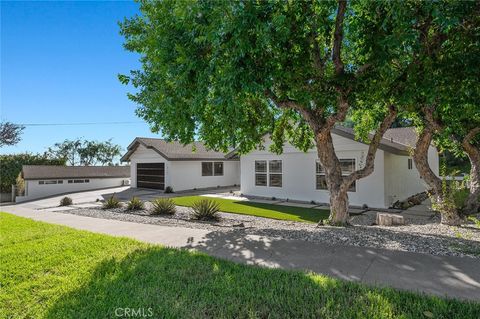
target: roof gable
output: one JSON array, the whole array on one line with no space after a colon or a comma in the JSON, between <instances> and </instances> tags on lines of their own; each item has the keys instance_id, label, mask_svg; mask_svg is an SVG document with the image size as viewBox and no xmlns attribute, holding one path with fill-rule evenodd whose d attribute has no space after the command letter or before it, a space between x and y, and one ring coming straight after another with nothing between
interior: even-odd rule
<instances>
[{"instance_id":1,"label":"roof gable","mask_svg":"<svg viewBox=\"0 0 480 319\"><path fill-rule=\"evenodd\" d=\"M136 138L128 147L127 153L121 158L121 161L128 161L139 145L143 146L154 151L166 159L170 161L193 160L235 160L235 158L228 153L226 154L208 149L202 142L196 141L193 143L185 145L177 141L167 141L163 139L149 138Z\"/></svg>"}]
</instances>

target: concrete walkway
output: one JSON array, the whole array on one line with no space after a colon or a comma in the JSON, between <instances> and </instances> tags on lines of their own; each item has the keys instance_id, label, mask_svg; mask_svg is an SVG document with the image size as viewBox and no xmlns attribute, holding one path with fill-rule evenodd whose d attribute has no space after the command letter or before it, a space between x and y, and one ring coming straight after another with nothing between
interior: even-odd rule
<instances>
[{"instance_id":1,"label":"concrete walkway","mask_svg":"<svg viewBox=\"0 0 480 319\"><path fill-rule=\"evenodd\" d=\"M307 270L347 280L392 287L454 298L467 299L480 301L480 281L479 260L471 258L445 257L369 248L342 246L331 246L326 244L246 235L240 230L226 234L206 230L153 225L94 218L48 211L32 209L33 203L0 207L2 211L32 219L110 235L131 237L142 241L174 247L200 250L214 256L238 262L278 268Z\"/></svg>"}]
</instances>

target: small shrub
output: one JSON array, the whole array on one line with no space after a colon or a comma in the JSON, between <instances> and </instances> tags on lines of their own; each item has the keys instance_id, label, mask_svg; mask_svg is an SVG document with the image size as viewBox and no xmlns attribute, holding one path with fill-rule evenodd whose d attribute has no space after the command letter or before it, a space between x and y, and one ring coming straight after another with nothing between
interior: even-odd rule
<instances>
[{"instance_id":1,"label":"small shrub","mask_svg":"<svg viewBox=\"0 0 480 319\"><path fill-rule=\"evenodd\" d=\"M158 198L152 201L152 207L151 214L154 215L174 215L176 211L176 206L172 199L168 198Z\"/></svg>"},{"instance_id":2,"label":"small shrub","mask_svg":"<svg viewBox=\"0 0 480 319\"><path fill-rule=\"evenodd\" d=\"M114 196L116 195L113 195L105 201L103 205L103 208L106 209L111 209L118 208L122 206L120 201Z\"/></svg>"},{"instance_id":3,"label":"small shrub","mask_svg":"<svg viewBox=\"0 0 480 319\"><path fill-rule=\"evenodd\" d=\"M68 206L73 204L73 200L69 197L63 197L60 201L60 206Z\"/></svg>"},{"instance_id":4,"label":"small shrub","mask_svg":"<svg viewBox=\"0 0 480 319\"><path fill-rule=\"evenodd\" d=\"M127 204L127 209L130 210L140 210L144 209L144 203L137 197L132 197L130 201Z\"/></svg>"},{"instance_id":5,"label":"small shrub","mask_svg":"<svg viewBox=\"0 0 480 319\"><path fill-rule=\"evenodd\" d=\"M174 192L172 187L170 186L168 186L166 187L164 192L168 194L169 193L173 193Z\"/></svg>"},{"instance_id":6,"label":"small shrub","mask_svg":"<svg viewBox=\"0 0 480 319\"><path fill-rule=\"evenodd\" d=\"M209 199L202 199L202 200L195 201L191 207L193 213L192 215L193 219L202 220L218 220L219 204L213 200Z\"/></svg>"}]
</instances>

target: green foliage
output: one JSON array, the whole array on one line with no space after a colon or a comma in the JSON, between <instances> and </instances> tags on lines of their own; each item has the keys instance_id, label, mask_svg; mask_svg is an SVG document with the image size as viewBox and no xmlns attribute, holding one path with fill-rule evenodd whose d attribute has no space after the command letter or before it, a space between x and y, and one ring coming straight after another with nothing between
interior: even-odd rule
<instances>
[{"instance_id":1,"label":"green foliage","mask_svg":"<svg viewBox=\"0 0 480 319\"><path fill-rule=\"evenodd\" d=\"M218 213L220 208L218 203L213 200L205 198L206 199L201 199L194 202L191 207L193 213L192 216L193 219L202 220L218 220Z\"/></svg>"},{"instance_id":2,"label":"green foliage","mask_svg":"<svg viewBox=\"0 0 480 319\"><path fill-rule=\"evenodd\" d=\"M234 145L243 154L260 144L265 133L272 133L274 141L272 152L281 152L284 141L288 141L304 151L312 147L313 130L302 113L290 108L283 108L271 99L271 92L281 101L291 101L312 112L319 123L338 112L339 87L375 101L379 80L389 76L389 72L380 73L378 69L390 64L392 59L386 47L402 46L402 40L395 41L384 19L396 11L387 11L385 3L370 1L348 2L345 18L345 29L341 55L345 67L343 72L336 72L332 53L338 3L333 1L244 1L161 1L141 1L140 7L141 15L125 20L120 24L126 50L141 54L142 68L118 77L120 82L133 85L138 91L128 96L138 104L137 115L146 120L154 132L160 131L170 139L178 139L185 143L190 142L197 136L211 148L225 150ZM350 102L355 105L356 95L350 94ZM385 101L381 101L379 108L384 113ZM370 85L361 85L368 78ZM374 67L361 68L370 64Z\"/></svg>"},{"instance_id":3,"label":"green foliage","mask_svg":"<svg viewBox=\"0 0 480 319\"><path fill-rule=\"evenodd\" d=\"M65 165L65 159L60 159L52 158L45 155L25 153L22 154L0 155L0 170L1 174L0 185L0 190L3 192L11 192L11 185L16 184L16 180L18 176L21 172L23 165Z\"/></svg>"},{"instance_id":4,"label":"green foliage","mask_svg":"<svg viewBox=\"0 0 480 319\"><path fill-rule=\"evenodd\" d=\"M73 200L69 197L63 197L60 201L59 207L60 206L68 206L73 204Z\"/></svg>"},{"instance_id":5,"label":"green foliage","mask_svg":"<svg viewBox=\"0 0 480 319\"><path fill-rule=\"evenodd\" d=\"M152 205L151 214L154 215L174 215L176 211L176 206L172 199L168 198L158 198L152 201Z\"/></svg>"},{"instance_id":6,"label":"green foliage","mask_svg":"<svg viewBox=\"0 0 480 319\"><path fill-rule=\"evenodd\" d=\"M119 208L123 205L122 204L115 196L116 195L113 195L107 199L103 204L103 209L112 209Z\"/></svg>"},{"instance_id":7,"label":"green foliage","mask_svg":"<svg viewBox=\"0 0 480 319\"><path fill-rule=\"evenodd\" d=\"M76 139L74 140L66 140L60 143L57 143L48 149L48 153L59 158L64 158L71 166L81 165L88 166L100 164L103 165L115 165L115 158L121 155L121 146L114 144L110 140L103 142Z\"/></svg>"},{"instance_id":8,"label":"green foliage","mask_svg":"<svg viewBox=\"0 0 480 319\"><path fill-rule=\"evenodd\" d=\"M167 186L165 189L165 193L169 194L167 193L173 193L174 192L172 187L171 186Z\"/></svg>"},{"instance_id":9,"label":"green foliage","mask_svg":"<svg viewBox=\"0 0 480 319\"><path fill-rule=\"evenodd\" d=\"M447 179L446 169L447 171L446 164L442 164L441 170L442 174L442 187L443 201L439 203L432 201L432 208L439 211L443 213L456 212L462 213L465 207L466 201L469 195L469 190L466 186L466 181L448 180ZM454 171L453 176L457 175L459 171Z\"/></svg>"},{"instance_id":10,"label":"green foliage","mask_svg":"<svg viewBox=\"0 0 480 319\"><path fill-rule=\"evenodd\" d=\"M142 201L137 197L132 197L130 201L127 202L127 209L130 210L142 210L144 209L144 205L143 201Z\"/></svg>"}]
</instances>

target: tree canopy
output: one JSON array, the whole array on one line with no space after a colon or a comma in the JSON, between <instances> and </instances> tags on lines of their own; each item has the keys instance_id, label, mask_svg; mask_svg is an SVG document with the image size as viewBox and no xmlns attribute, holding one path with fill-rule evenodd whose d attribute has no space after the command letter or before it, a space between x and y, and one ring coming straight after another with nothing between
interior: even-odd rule
<instances>
[{"instance_id":1,"label":"tree canopy","mask_svg":"<svg viewBox=\"0 0 480 319\"><path fill-rule=\"evenodd\" d=\"M48 149L47 154L57 158L64 158L70 166L82 165L84 166L99 165L113 165L116 163L116 159L121 155L121 146L114 144L110 140L103 142L83 140L81 139L76 139L74 140L66 140L56 144Z\"/></svg>"}]
</instances>

